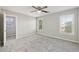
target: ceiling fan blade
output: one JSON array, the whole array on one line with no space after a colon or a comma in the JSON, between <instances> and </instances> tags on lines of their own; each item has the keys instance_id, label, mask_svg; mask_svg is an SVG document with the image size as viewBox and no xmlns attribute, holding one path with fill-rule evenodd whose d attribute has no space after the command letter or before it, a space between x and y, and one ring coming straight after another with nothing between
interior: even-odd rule
<instances>
[{"instance_id":1,"label":"ceiling fan blade","mask_svg":"<svg viewBox=\"0 0 79 59\"><path fill-rule=\"evenodd\" d=\"M48 11L42 10L41 9L42 12L49 13Z\"/></svg>"},{"instance_id":2,"label":"ceiling fan blade","mask_svg":"<svg viewBox=\"0 0 79 59\"><path fill-rule=\"evenodd\" d=\"M40 10L47 8L47 6L39 6L35 7L37 6L31 6L34 8Z\"/></svg>"},{"instance_id":3,"label":"ceiling fan blade","mask_svg":"<svg viewBox=\"0 0 79 59\"><path fill-rule=\"evenodd\" d=\"M33 8L38 9L37 7L33 6L32 5Z\"/></svg>"},{"instance_id":4,"label":"ceiling fan blade","mask_svg":"<svg viewBox=\"0 0 79 59\"><path fill-rule=\"evenodd\" d=\"M48 7L46 6L43 7L43 8L40 9L44 9Z\"/></svg>"}]
</instances>

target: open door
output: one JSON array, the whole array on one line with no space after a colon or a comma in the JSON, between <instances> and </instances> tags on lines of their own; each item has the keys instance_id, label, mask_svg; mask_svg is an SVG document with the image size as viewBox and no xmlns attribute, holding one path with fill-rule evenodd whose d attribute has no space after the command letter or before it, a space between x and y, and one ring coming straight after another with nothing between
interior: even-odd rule
<instances>
[{"instance_id":1,"label":"open door","mask_svg":"<svg viewBox=\"0 0 79 59\"><path fill-rule=\"evenodd\" d=\"M5 22L6 24L5 14L1 12L0 13L0 46L4 46L6 41L6 25Z\"/></svg>"},{"instance_id":2,"label":"open door","mask_svg":"<svg viewBox=\"0 0 79 59\"><path fill-rule=\"evenodd\" d=\"M11 15L7 16L5 12L1 13L3 12L0 12L0 46L5 46L6 42L6 37L8 36L14 38L12 39L16 39L16 17L14 16L9 16ZM7 34L7 35L6 36L6 34ZM10 39L11 39L11 38L10 37Z\"/></svg>"},{"instance_id":3,"label":"open door","mask_svg":"<svg viewBox=\"0 0 79 59\"><path fill-rule=\"evenodd\" d=\"M4 41L3 43L4 37L4 29L3 31L4 25L3 24L4 20L3 22L4 17L2 13L0 13L0 46L3 46Z\"/></svg>"},{"instance_id":4,"label":"open door","mask_svg":"<svg viewBox=\"0 0 79 59\"><path fill-rule=\"evenodd\" d=\"M0 13L0 46L3 46L4 44L4 14L2 13Z\"/></svg>"}]
</instances>

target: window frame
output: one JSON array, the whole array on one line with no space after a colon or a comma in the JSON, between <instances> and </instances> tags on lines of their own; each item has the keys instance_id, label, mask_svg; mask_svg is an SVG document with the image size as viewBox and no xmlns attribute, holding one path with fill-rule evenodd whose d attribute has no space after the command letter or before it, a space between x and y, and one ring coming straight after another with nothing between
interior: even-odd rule
<instances>
[{"instance_id":1,"label":"window frame","mask_svg":"<svg viewBox=\"0 0 79 59\"><path fill-rule=\"evenodd\" d=\"M74 13L70 14L64 14L59 16L59 24L60 22L59 27L59 32L63 34L72 35L74 35L74 25L75 27L74 23L75 17ZM60 17L63 16L67 16L68 15L73 15L72 24L72 33L64 32L61 31L61 21Z\"/></svg>"}]
</instances>

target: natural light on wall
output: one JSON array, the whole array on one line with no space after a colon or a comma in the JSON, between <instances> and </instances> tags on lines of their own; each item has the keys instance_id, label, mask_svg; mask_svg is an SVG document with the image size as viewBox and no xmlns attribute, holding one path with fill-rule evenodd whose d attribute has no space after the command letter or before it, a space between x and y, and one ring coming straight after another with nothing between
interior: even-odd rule
<instances>
[{"instance_id":1,"label":"natural light on wall","mask_svg":"<svg viewBox=\"0 0 79 59\"><path fill-rule=\"evenodd\" d=\"M74 15L72 14L67 14L69 15L64 15L60 16L60 32L64 33L68 33L72 34L73 32L73 25Z\"/></svg>"}]
</instances>

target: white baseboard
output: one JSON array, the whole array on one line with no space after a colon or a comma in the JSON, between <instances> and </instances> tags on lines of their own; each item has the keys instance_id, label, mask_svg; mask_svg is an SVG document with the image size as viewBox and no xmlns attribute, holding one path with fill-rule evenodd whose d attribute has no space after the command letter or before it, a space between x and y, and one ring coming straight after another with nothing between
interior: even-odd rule
<instances>
[{"instance_id":1,"label":"white baseboard","mask_svg":"<svg viewBox=\"0 0 79 59\"><path fill-rule=\"evenodd\" d=\"M70 40L63 38L55 36L49 35L45 33L41 33L37 32L37 34L45 36L52 38L60 39L73 42L75 43L79 43L78 41Z\"/></svg>"}]
</instances>

